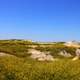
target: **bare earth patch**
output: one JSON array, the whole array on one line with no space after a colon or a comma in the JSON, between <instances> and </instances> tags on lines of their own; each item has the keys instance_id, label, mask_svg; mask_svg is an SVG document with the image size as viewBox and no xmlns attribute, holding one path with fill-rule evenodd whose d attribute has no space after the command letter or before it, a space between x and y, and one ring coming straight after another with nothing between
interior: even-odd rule
<instances>
[{"instance_id":1,"label":"bare earth patch","mask_svg":"<svg viewBox=\"0 0 80 80\"><path fill-rule=\"evenodd\" d=\"M30 57L34 59L37 59L39 61L54 61L58 59L54 59L52 55L49 54L49 52L42 52L38 50L33 49L29 49L29 53L32 55Z\"/></svg>"}]
</instances>

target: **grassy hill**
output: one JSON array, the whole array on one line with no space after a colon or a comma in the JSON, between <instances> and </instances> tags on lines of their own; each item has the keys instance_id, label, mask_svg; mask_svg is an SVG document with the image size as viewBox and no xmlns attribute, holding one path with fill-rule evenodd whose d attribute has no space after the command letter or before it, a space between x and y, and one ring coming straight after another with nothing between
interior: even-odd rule
<instances>
[{"instance_id":1,"label":"grassy hill","mask_svg":"<svg viewBox=\"0 0 80 80\"><path fill-rule=\"evenodd\" d=\"M26 41L22 40L0 40L0 53L8 54L6 55L0 56L0 80L80 80L80 60L72 61L72 58L65 58L64 56L64 58L57 54L61 51L64 50L65 50L72 55L73 55L73 57L75 56L75 52L76 48L74 47L68 47L63 45L63 43L49 44L45 45L47 44L41 44L33 42ZM30 54L28 54L28 49L34 49L44 52L49 51L52 56L58 58L60 59L57 61L45 61L41 62L30 58Z\"/></svg>"},{"instance_id":2,"label":"grassy hill","mask_svg":"<svg viewBox=\"0 0 80 80\"><path fill-rule=\"evenodd\" d=\"M58 53L61 51L66 50L66 51L74 56L75 56L75 52L76 48L74 47L68 47L59 42L60 43L50 44L40 44L35 42L31 42L22 40L0 40L0 52L3 52L14 55L18 57L27 57L28 56L27 52L28 54L28 49L34 49L39 50L45 52L45 51L49 51L52 56L54 56L58 57Z\"/></svg>"}]
</instances>

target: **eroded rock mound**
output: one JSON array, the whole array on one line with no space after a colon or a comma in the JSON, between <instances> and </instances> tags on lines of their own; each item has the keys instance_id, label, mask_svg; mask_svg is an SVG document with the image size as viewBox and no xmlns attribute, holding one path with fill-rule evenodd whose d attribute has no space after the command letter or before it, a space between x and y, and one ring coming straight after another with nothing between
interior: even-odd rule
<instances>
[{"instance_id":1,"label":"eroded rock mound","mask_svg":"<svg viewBox=\"0 0 80 80\"><path fill-rule=\"evenodd\" d=\"M64 50L60 52L59 55L66 57L71 57L73 56L69 53L68 53Z\"/></svg>"},{"instance_id":2,"label":"eroded rock mound","mask_svg":"<svg viewBox=\"0 0 80 80\"><path fill-rule=\"evenodd\" d=\"M79 59L80 57L80 49L76 49L76 53L75 51L76 55L77 56L72 59L74 61Z\"/></svg>"},{"instance_id":3,"label":"eroded rock mound","mask_svg":"<svg viewBox=\"0 0 80 80\"><path fill-rule=\"evenodd\" d=\"M37 59L39 61L54 61L55 60L52 55L49 54L49 52L42 52L38 50L33 49L29 49L29 53L32 55L30 57L34 59Z\"/></svg>"}]
</instances>

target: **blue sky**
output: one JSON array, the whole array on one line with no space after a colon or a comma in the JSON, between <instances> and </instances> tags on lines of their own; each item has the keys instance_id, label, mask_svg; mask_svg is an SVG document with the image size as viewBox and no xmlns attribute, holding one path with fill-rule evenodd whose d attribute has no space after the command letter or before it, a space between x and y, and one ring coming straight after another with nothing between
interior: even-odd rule
<instances>
[{"instance_id":1,"label":"blue sky","mask_svg":"<svg viewBox=\"0 0 80 80\"><path fill-rule=\"evenodd\" d=\"M65 41L76 40L80 40L80 0L0 0L0 39L31 39L37 41Z\"/></svg>"}]
</instances>

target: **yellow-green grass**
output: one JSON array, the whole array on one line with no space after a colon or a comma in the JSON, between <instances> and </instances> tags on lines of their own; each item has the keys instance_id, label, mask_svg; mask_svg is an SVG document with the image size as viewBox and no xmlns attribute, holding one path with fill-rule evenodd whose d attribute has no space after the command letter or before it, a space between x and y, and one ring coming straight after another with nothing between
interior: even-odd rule
<instances>
[{"instance_id":1,"label":"yellow-green grass","mask_svg":"<svg viewBox=\"0 0 80 80\"><path fill-rule=\"evenodd\" d=\"M24 59L13 56L3 56L5 57L0 57L0 80L80 80L80 60L73 61L70 59L61 59L57 61L51 62L45 62L47 61L43 62L40 62L27 59L26 58Z\"/></svg>"}]
</instances>

